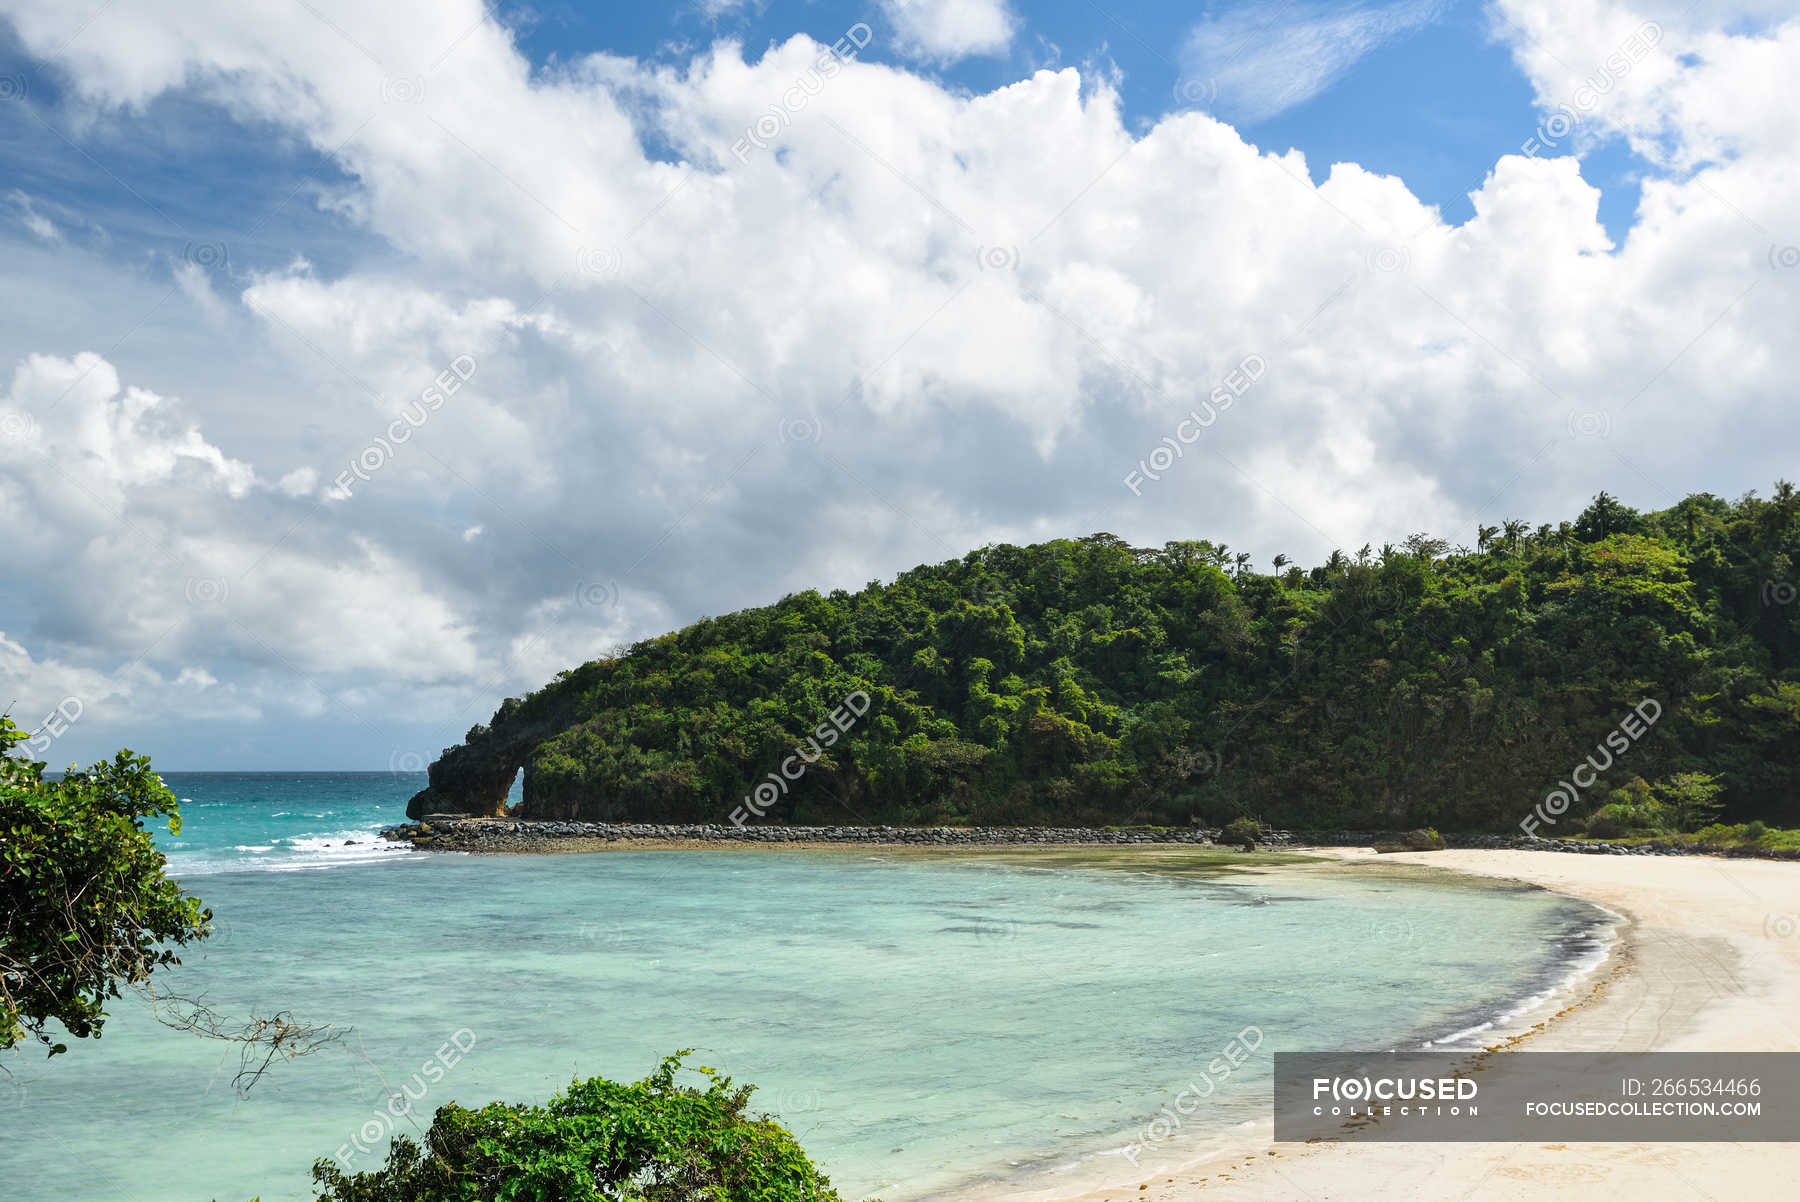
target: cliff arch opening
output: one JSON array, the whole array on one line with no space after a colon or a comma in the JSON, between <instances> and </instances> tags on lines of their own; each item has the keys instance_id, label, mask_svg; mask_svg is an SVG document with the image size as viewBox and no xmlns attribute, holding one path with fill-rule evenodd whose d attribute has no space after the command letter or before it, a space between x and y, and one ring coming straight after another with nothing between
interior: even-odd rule
<instances>
[{"instance_id":1,"label":"cliff arch opening","mask_svg":"<svg viewBox=\"0 0 1800 1202\"><path fill-rule=\"evenodd\" d=\"M509 699L501 704L490 725L472 727L462 744L448 749L429 766L429 786L410 800L407 813L413 820L434 813L489 817L501 816L510 805L518 805L521 816L535 817L535 793L528 764L541 742L569 725L571 700L554 690L522 701Z\"/></svg>"}]
</instances>

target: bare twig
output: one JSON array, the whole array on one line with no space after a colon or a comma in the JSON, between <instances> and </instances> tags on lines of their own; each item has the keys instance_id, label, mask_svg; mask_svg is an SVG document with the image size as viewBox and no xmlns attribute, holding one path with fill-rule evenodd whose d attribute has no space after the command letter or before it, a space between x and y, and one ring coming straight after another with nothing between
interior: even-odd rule
<instances>
[{"instance_id":1,"label":"bare twig","mask_svg":"<svg viewBox=\"0 0 1800 1202\"><path fill-rule=\"evenodd\" d=\"M157 1020L170 1028L240 1046L240 1066L232 1085L239 1095L246 1095L277 1058L290 1061L342 1041L345 1033L328 1025L299 1022L287 1009L264 1018L254 1011L247 1020L225 1018L200 999L158 990L146 981L134 987L148 1001Z\"/></svg>"}]
</instances>

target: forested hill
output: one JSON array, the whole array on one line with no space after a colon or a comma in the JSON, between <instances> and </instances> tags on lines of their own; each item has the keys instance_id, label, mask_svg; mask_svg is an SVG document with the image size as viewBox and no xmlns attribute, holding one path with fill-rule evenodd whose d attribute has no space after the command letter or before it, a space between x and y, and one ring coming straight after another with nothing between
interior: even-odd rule
<instances>
[{"instance_id":1,"label":"forested hill","mask_svg":"<svg viewBox=\"0 0 1800 1202\"><path fill-rule=\"evenodd\" d=\"M1694 495L1668 511L1639 514L1603 493L1573 521L1531 529L1518 522L1480 529L1475 550L1418 534L1401 545L1336 553L1310 570L1276 557L1274 575L1253 571L1249 557L1200 540L1137 549L1106 533L1023 548L999 544L850 593L798 593L770 606L707 619L570 671L527 698L510 700L437 763L408 813L498 811L517 768L526 767L524 816L649 821L905 824L1185 824L1247 815L1295 827L1512 829L1585 761L1610 768L1583 788L1559 828L1606 802L1666 805L1697 821L1714 791L1727 819L1800 826L1800 496L1783 482L1772 500Z\"/></svg>"}]
</instances>

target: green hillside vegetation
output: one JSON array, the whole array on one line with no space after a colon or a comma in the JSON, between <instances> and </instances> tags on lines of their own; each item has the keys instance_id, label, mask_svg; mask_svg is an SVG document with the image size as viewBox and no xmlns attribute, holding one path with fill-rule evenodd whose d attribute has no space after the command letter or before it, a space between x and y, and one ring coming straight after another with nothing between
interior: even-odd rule
<instances>
[{"instance_id":1,"label":"green hillside vegetation","mask_svg":"<svg viewBox=\"0 0 1800 1202\"><path fill-rule=\"evenodd\" d=\"M1202 540L1138 549L1107 533L1027 547L995 545L852 592L800 592L771 605L708 619L566 672L536 694L511 701L432 767L432 782L408 812L498 812L516 769L526 768L525 817L657 821L909 824L1185 825L1247 816L1292 827L1511 830L1573 772L1638 709L1658 715L1543 834L1562 834L1606 804L1618 829L1690 829L1720 821L1800 825L1800 573L1800 496L1784 481L1771 499L1692 496L1664 512L1638 513L1603 492L1571 523L1482 526L1473 549L1417 534L1400 545L1337 553L1308 570L1277 556L1273 575L1251 570L1248 556ZM867 709L840 733L827 716L858 693ZM739 809L762 782L765 817Z\"/></svg>"}]
</instances>

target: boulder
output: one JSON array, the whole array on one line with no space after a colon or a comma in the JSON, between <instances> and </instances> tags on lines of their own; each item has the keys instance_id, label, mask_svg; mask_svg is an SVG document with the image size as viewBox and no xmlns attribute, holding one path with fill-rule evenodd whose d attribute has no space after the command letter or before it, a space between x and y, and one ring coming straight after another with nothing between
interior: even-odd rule
<instances>
[{"instance_id":1,"label":"boulder","mask_svg":"<svg viewBox=\"0 0 1800 1202\"><path fill-rule=\"evenodd\" d=\"M1417 829L1401 833L1391 838L1373 844L1377 852L1407 852L1443 850L1446 845L1444 839L1434 830Z\"/></svg>"}]
</instances>

